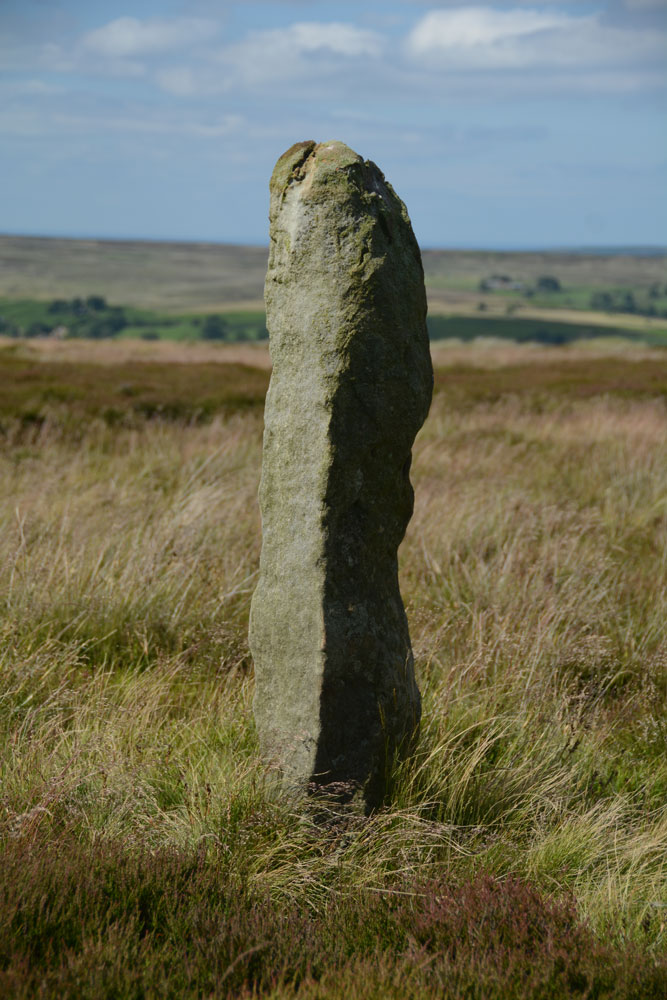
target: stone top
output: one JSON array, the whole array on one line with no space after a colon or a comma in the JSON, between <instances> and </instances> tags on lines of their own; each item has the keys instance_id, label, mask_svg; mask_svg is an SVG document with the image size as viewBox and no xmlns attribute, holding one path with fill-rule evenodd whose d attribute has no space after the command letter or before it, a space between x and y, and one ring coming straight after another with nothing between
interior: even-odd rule
<instances>
[{"instance_id":1,"label":"stone top","mask_svg":"<svg viewBox=\"0 0 667 1000\"><path fill-rule=\"evenodd\" d=\"M270 190L272 195L283 193L290 183L303 179L307 170L311 170L316 163L319 181L331 180L331 175L335 175L336 171L358 164L364 164L362 158L342 142L335 140L317 144L312 139L295 144L283 154L277 162L270 181Z\"/></svg>"}]
</instances>

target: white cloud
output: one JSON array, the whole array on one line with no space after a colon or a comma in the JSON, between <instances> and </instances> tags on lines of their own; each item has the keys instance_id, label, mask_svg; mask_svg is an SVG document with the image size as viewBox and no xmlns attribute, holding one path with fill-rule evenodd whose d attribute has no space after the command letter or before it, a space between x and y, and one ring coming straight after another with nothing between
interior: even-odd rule
<instances>
[{"instance_id":1,"label":"white cloud","mask_svg":"<svg viewBox=\"0 0 667 1000\"><path fill-rule=\"evenodd\" d=\"M272 78L285 79L300 75L312 62L314 57L318 58L317 68L321 73L325 68L321 60L334 61L338 66L341 60L380 56L383 38L375 32L352 25L338 22L323 23L317 22L299 22L286 28L251 32L244 40L221 51L220 61L232 68L236 77L249 82L258 82Z\"/></svg>"},{"instance_id":2,"label":"white cloud","mask_svg":"<svg viewBox=\"0 0 667 1000\"><path fill-rule=\"evenodd\" d=\"M325 50L339 55L351 57L364 55L375 56L380 53L381 39L375 32L348 24L335 22L330 23L302 22L293 25L284 31L266 32L269 42L272 36L283 36L284 41L301 53L311 53L320 50Z\"/></svg>"},{"instance_id":3,"label":"white cloud","mask_svg":"<svg viewBox=\"0 0 667 1000\"><path fill-rule=\"evenodd\" d=\"M104 56L115 58L142 55L172 50L209 39L218 30L215 22L204 19L183 18L161 19L157 18L141 21L134 17L124 16L86 34L81 41L85 48Z\"/></svg>"},{"instance_id":4,"label":"white cloud","mask_svg":"<svg viewBox=\"0 0 667 1000\"><path fill-rule=\"evenodd\" d=\"M486 6L431 11L419 20L407 40L408 52L415 58L441 68L484 71L537 68L543 71L567 67L582 75L603 67L638 65L660 58L665 42L664 33L642 29L621 28L603 24L599 15L573 15L542 9L517 9L502 11Z\"/></svg>"},{"instance_id":5,"label":"white cloud","mask_svg":"<svg viewBox=\"0 0 667 1000\"><path fill-rule=\"evenodd\" d=\"M506 42L549 29L561 27L572 20L566 15L557 15L546 11L517 9L504 11L488 7L461 7L453 10L434 10L425 15L416 25L409 38L410 49L417 54L456 49L466 49Z\"/></svg>"},{"instance_id":6,"label":"white cloud","mask_svg":"<svg viewBox=\"0 0 667 1000\"><path fill-rule=\"evenodd\" d=\"M342 82L349 80L362 61L377 66L384 44L384 38L377 32L340 22L299 22L284 28L252 31L239 41L215 50L209 49L196 64L162 68L154 77L161 89L178 96L214 95L237 89L269 87L282 89L297 80L308 77L308 92L311 97L332 75L339 74Z\"/></svg>"}]
</instances>

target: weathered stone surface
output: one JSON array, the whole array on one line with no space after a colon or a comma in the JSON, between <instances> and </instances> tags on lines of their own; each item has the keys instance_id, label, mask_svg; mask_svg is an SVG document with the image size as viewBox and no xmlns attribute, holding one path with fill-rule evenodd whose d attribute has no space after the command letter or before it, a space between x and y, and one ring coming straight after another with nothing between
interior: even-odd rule
<instances>
[{"instance_id":1,"label":"weathered stone surface","mask_svg":"<svg viewBox=\"0 0 667 1000\"><path fill-rule=\"evenodd\" d=\"M409 474L412 442L429 409L433 377L425 322L426 303L420 254L405 207L379 169L339 142L295 144L278 161L271 180L270 230L271 246L265 293L273 372L266 402L262 479L260 493L263 534L260 577L251 608L250 641L256 674L255 715L263 753L279 767L285 789L325 788L373 807L383 799L387 767L395 752L406 751L419 723L420 704L406 617L398 586L397 551L414 506Z\"/></svg>"}]
</instances>

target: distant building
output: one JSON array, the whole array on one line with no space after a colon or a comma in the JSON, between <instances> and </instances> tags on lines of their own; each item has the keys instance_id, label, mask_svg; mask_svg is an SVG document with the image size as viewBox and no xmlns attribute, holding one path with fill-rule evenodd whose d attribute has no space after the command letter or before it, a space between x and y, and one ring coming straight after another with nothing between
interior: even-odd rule
<instances>
[{"instance_id":1,"label":"distant building","mask_svg":"<svg viewBox=\"0 0 667 1000\"><path fill-rule=\"evenodd\" d=\"M480 291L522 291L525 287L523 282L515 280L506 275L493 275L488 278L483 279L480 283Z\"/></svg>"}]
</instances>

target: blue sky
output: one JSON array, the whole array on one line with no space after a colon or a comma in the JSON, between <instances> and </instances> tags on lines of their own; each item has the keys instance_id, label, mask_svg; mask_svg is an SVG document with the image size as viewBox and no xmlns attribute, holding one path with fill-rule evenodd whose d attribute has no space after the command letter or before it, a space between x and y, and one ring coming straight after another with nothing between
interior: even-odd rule
<instances>
[{"instance_id":1,"label":"blue sky","mask_svg":"<svg viewBox=\"0 0 667 1000\"><path fill-rule=\"evenodd\" d=\"M0 155L3 167L0 232L266 243L269 178L275 159L295 141L341 139L380 166L407 206L422 246L489 247L667 244L667 0L570 0L461 3L414 0L291 2L212 0L0 0Z\"/></svg>"}]
</instances>

